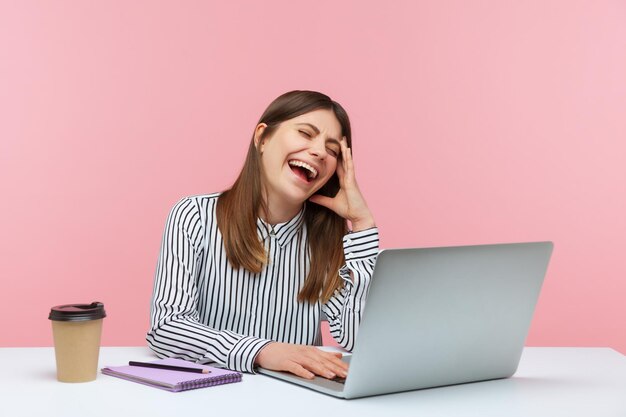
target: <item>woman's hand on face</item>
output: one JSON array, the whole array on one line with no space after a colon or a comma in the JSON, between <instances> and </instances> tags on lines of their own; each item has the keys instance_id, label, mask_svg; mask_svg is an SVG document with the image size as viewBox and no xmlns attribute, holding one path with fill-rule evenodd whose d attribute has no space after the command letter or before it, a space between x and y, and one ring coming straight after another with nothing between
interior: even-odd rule
<instances>
[{"instance_id":1,"label":"woman's hand on face","mask_svg":"<svg viewBox=\"0 0 626 417\"><path fill-rule=\"evenodd\" d=\"M316 375L331 379L337 376L344 378L347 376L348 365L341 360L341 353L333 353L323 351L315 347L311 346L272 342L264 347L259 353L254 363L266 369L281 371L287 371L304 378L311 379Z\"/></svg>"},{"instance_id":2,"label":"woman's hand on face","mask_svg":"<svg viewBox=\"0 0 626 417\"><path fill-rule=\"evenodd\" d=\"M316 195L311 196L309 200L315 203L326 207L351 222L353 231L359 231L376 226L373 217L357 184L352 157L351 149L347 147L347 141L344 136L341 141L341 157L338 161L337 166L337 173L340 184L340 189L336 196L331 198L326 196Z\"/></svg>"}]
</instances>

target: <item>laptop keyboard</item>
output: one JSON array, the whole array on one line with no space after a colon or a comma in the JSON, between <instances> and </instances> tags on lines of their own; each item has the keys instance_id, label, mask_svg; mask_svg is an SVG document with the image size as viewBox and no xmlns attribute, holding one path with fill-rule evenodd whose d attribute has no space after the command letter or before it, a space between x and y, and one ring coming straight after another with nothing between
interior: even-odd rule
<instances>
[{"instance_id":1,"label":"laptop keyboard","mask_svg":"<svg viewBox=\"0 0 626 417\"><path fill-rule=\"evenodd\" d=\"M345 384L346 379L344 378L338 377L336 377L331 380L333 381L341 384Z\"/></svg>"}]
</instances>

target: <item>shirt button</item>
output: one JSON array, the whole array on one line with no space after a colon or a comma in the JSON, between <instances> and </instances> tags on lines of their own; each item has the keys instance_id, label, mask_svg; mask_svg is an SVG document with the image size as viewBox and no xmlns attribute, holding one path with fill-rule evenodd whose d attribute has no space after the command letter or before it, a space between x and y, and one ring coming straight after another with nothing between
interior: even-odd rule
<instances>
[{"instance_id":1,"label":"shirt button","mask_svg":"<svg viewBox=\"0 0 626 417\"><path fill-rule=\"evenodd\" d=\"M346 259L352 259L353 255L352 253L347 253L345 256Z\"/></svg>"},{"instance_id":2,"label":"shirt button","mask_svg":"<svg viewBox=\"0 0 626 417\"><path fill-rule=\"evenodd\" d=\"M349 239L346 240L346 244L348 245L351 245L353 243L352 239L347 238Z\"/></svg>"}]
</instances>

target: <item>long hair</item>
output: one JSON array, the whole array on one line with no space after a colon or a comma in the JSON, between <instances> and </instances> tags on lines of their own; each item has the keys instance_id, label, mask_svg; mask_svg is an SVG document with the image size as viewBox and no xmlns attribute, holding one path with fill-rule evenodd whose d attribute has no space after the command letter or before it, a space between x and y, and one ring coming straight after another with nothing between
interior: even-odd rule
<instances>
[{"instance_id":1,"label":"long hair","mask_svg":"<svg viewBox=\"0 0 626 417\"><path fill-rule=\"evenodd\" d=\"M231 188L223 192L218 199L216 211L218 227L223 236L227 258L233 268L243 268L253 273L259 273L267 263L267 255L257 233L257 218L261 208L265 208L263 193L261 156L255 142L253 133L242 171ZM307 229L311 265L304 285L298 295L298 300L314 303L319 300L326 302L340 286L341 280L338 271L345 262L341 240L347 231L347 225L345 219L325 207L306 201L305 206L304 219ZM347 113L340 104L320 92L295 90L281 95L272 102L262 115L257 124L263 123L267 125L260 139L259 143L274 133L282 122L318 109L327 109L333 111L342 129L342 135L347 138L348 147L352 148L350 123ZM339 180L335 172L328 182L316 193L334 198L339 190Z\"/></svg>"}]
</instances>

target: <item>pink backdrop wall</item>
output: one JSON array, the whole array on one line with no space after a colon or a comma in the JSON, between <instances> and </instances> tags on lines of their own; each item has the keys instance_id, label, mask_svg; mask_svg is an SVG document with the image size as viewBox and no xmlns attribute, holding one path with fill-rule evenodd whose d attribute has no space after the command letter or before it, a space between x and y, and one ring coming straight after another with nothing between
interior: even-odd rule
<instances>
[{"instance_id":1,"label":"pink backdrop wall","mask_svg":"<svg viewBox=\"0 0 626 417\"><path fill-rule=\"evenodd\" d=\"M622 1L399 1L387 2L337 1L293 2L19 1L0 4L0 346L36 346L53 344L47 314L51 305L101 299L108 310L103 337L104 345L142 345L148 321L148 307L162 230L169 208L182 196L220 190L228 186L238 172L255 122L272 98L291 89L319 89L344 104L352 118L358 177L382 232L382 247L429 246L541 240L554 240L555 250L528 340L528 345L609 346L626 353L626 264L623 259L626 240L626 2Z\"/></svg>"}]
</instances>

